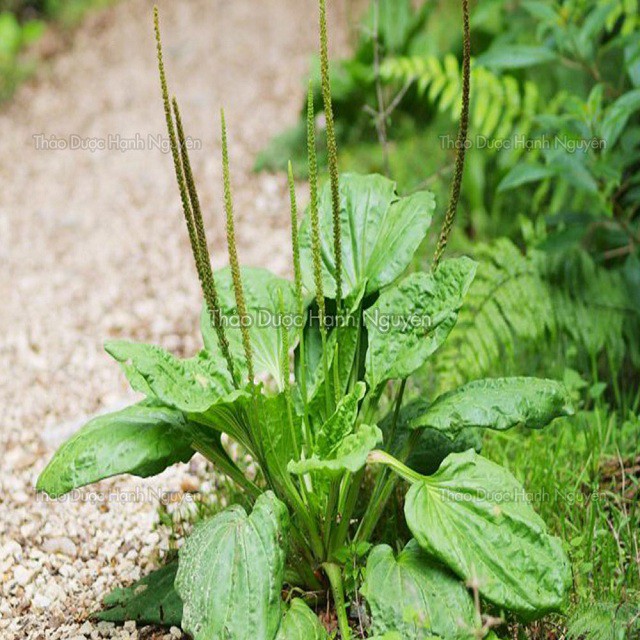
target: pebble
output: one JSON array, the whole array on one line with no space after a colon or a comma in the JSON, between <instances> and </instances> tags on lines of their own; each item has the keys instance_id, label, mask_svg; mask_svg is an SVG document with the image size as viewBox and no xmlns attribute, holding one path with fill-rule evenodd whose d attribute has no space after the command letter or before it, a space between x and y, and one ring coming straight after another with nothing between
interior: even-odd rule
<instances>
[{"instance_id":1,"label":"pebble","mask_svg":"<svg viewBox=\"0 0 640 640\"><path fill-rule=\"evenodd\" d=\"M18 565L14 570L14 578L18 585L25 587L31 580L35 572L27 570L24 566Z\"/></svg>"},{"instance_id":2,"label":"pebble","mask_svg":"<svg viewBox=\"0 0 640 640\"><path fill-rule=\"evenodd\" d=\"M58 553L74 559L77 555L77 547L74 542L67 537L59 537L57 538L49 538L44 541L42 547L43 551L49 554L56 554Z\"/></svg>"}]
</instances>

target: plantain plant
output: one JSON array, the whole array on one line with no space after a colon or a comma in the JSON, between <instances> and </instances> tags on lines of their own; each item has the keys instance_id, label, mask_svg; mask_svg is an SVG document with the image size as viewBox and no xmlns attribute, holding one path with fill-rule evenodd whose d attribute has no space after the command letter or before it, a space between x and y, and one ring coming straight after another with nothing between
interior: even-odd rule
<instances>
[{"instance_id":1,"label":"plantain plant","mask_svg":"<svg viewBox=\"0 0 640 640\"><path fill-rule=\"evenodd\" d=\"M105 345L143 400L123 410L92 420L60 448L38 479L37 488L54 497L109 476L126 473L147 478L200 452L243 490L252 510L234 505L197 525L180 549L179 561L144 579L142 585L112 593L102 618L178 624L197 640L309 640L329 637L309 605L330 592L342 639L353 638L344 588L345 559L353 548L368 554L362 593L370 610L370 636L425 638L483 638L490 628L479 615L478 602L528 619L563 609L572 576L560 540L550 535L511 473L477 454L481 429L505 430L520 424L537 430L570 410L565 389L557 382L532 378L477 380L433 399L404 400L408 380L447 340L477 268L468 257L441 259L455 215L463 167L469 90L469 28L467 0L463 0L465 37L464 94L456 171L450 200L431 269L405 274L430 228L435 207L434 196L425 191L399 198L393 182L379 175L339 175L329 83L325 0L320 0L321 64L330 180L322 191L318 190L313 99L308 102L308 153L311 198L307 214L299 226L293 173L289 167L293 282L261 269L240 267L236 247L226 128L222 112L222 158L229 267L213 273L178 103L168 95L156 9L155 20L160 77L169 137L187 230L204 299L201 322L204 349L193 358L179 359L155 346L112 340ZM382 542L379 521L399 481L405 483L404 518L413 538L399 553ZM250 477L227 452L231 441L252 456L260 472Z\"/></svg>"}]
</instances>

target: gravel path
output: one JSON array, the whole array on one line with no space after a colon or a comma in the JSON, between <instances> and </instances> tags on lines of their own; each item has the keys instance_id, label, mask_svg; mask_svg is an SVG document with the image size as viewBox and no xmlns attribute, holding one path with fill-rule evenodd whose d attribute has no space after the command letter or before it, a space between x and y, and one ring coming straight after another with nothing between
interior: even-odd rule
<instances>
[{"instance_id":1,"label":"gravel path","mask_svg":"<svg viewBox=\"0 0 640 640\"><path fill-rule=\"evenodd\" d=\"M110 589L137 579L158 562L158 551L169 547L167 529L157 528L158 501L152 490L179 491L199 486L206 470L202 459L174 468L151 480L119 479L104 482L91 489L111 493L110 498L88 492L72 501L44 502L33 491L36 478L58 444L95 413L117 408L132 400L117 366L101 351L103 339L121 337L157 343L183 355L198 350L197 324L200 296L183 226L170 156L150 146L148 137L165 134L155 63L150 1L124 0L116 6L91 16L75 36L71 49L60 55L0 113L0 300L0 448L0 639L162 638L162 632L91 624L85 619ZM191 154L201 191L216 266L224 263L218 109L226 107L238 225L239 251L245 264L265 265L282 274L288 271L287 191L284 178L251 174L252 159L269 137L295 120L301 99L301 81L316 43L315 0L166 0L160 3L169 83L179 99L188 133L203 146ZM77 135L107 149L54 149L62 143L73 144ZM139 138L147 149L120 151L114 147L119 140ZM342 17L334 6L332 21L333 46Z\"/></svg>"}]
</instances>

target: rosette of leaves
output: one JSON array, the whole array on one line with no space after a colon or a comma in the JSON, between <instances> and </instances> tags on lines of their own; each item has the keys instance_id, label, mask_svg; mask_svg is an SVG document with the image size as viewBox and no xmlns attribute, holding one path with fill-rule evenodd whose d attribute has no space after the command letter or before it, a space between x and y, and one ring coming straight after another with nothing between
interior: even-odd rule
<instances>
[{"instance_id":1,"label":"rosette of leaves","mask_svg":"<svg viewBox=\"0 0 640 640\"><path fill-rule=\"evenodd\" d=\"M467 587L470 583L486 601L527 618L562 609L572 577L560 541L549 534L512 475L501 468L465 446L465 434L520 425L537 429L569 411L565 389L555 381L520 378L476 381L432 400L404 403L405 382L447 341L477 267L465 256L436 262L429 271L406 273L430 226L435 205L432 195L424 192L401 199L391 181L381 176L338 175L329 89L325 7L320 0L321 47L331 180L318 195L313 100L308 101L308 148L311 199L306 218L299 226L294 184L290 170L293 276L292 282L262 270L240 268L236 245L225 125L222 117L222 151L229 269L212 272L204 226L177 102L169 100L156 17L161 83L174 163L186 224L205 303L202 317L203 351L183 360L157 347L120 341L107 343L107 351L119 362L133 389L145 397L138 404L91 421L60 448L41 475L36 488L54 497L106 477L124 473L148 477L199 452L245 491L250 510L235 504L197 525L180 549L178 564L146 577L143 585L114 593L101 617L179 624L196 640L304 640L329 637L305 599L305 593L331 594L342 639L351 638L341 561L351 545L372 546L364 594L372 613L372 634L404 637L478 637L479 620ZM409 482L404 515L414 539L397 558L375 538L376 525L399 477ZM249 478L227 452L226 441L236 442L250 454L261 473ZM366 464L376 476L374 490L363 491ZM396 391L389 416L381 396ZM286 601L295 590L302 598ZM364 504L362 518L353 517Z\"/></svg>"}]
</instances>

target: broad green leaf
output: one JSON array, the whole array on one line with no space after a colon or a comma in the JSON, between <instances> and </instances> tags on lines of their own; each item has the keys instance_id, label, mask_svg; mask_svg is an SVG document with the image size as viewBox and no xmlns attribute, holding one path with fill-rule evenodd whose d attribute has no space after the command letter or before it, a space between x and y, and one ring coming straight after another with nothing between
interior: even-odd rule
<instances>
[{"instance_id":1,"label":"broad green leaf","mask_svg":"<svg viewBox=\"0 0 640 640\"><path fill-rule=\"evenodd\" d=\"M175 587L184 604L182 628L196 640L207 640L229 638L240 640L273 639L278 631L282 615L281 590L284 570L286 537L288 526L287 508L270 491L257 498L252 514L248 515L242 507L235 505L197 526L182 546Z\"/></svg>"},{"instance_id":2,"label":"broad green leaf","mask_svg":"<svg viewBox=\"0 0 640 640\"><path fill-rule=\"evenodd\" d=\"M288 469L291 473L300 475L313 472L329 477L337 477L347 471L354 473L360 470L366 463L368 454L382 441L382 434L378 426L364 425L359 426L358 430L345 438L334 450L332 454L325 458L320 458L316 455L304 460L289 463Z\"/></svg>"},{"instance_id":3,"label":"broad green leaf","mask_svg":"<svg viewBox=\"0 0 640 640\"><path fill-rule=\"evenodd\" d=\"M406 378L423 365L431 354L443 344L455 324L462 301L475 275L476 263L467 257L443 261L434 273L419 272L410 275L400 282L382 293L376 303L365 312L365 322L368 332L369 346L366 359L366 380L373 389L386 380Z\"/></svg>"},{"instance_id":4,"label":"broad green leaf","mask_svg":"<svg viewBox=\"0 0 640 640\"><path fill-rule=\"evenodd\" d=\"M336 346L339 350L339 357L337 361L340 397L344 394L349 383L359 340L361 336L361 313L360 308L366 283L365 282L351 301L351 308L344 311L335 327L330 329L327 339L329 378L327 392L326 387L322 359L322 342L317 319L317 307L313 304L309 310L309 318L314 321L306 324L304 332L305 362L308 408L310 414L324 420L328 419L326 412L325 394L328 392L330 398L336 397L335 386ZM296 381L301 382L301 367L299 349L296 353ZM296 398L299 408L302 408L301 396Z\"/></svg>"},{"instance_id":5,"label":"broad green leaf","mask_svg":"<svg viewBox=\"0 0 640 640\"><path fill-rule=\"evenodd\" d=\"M275 640L328 640L328 634L315 613L299 597L292 600L288 611L284 617Z\"/></svg>"},{"instance_id":6,"label":"broad green leaf","mask_svg":"<svg viewBox=\"0 0 640 640\"><path fill-rule=\"evenodd\" d=\"M105 344L105 350L119 362L130 383L135 390L157 399L162 403L185 412L199 412L204 411L229 394L233 389L230 376L222 359L213 359L205 350L193 358L182 360L156 346L123 341L110 341Z\"/></svg>"},{"instance_id":7,"label":"broad green leaf","mask_svg":"<svg viewBox=\"0 0 640 640\"><path fill-rule=\"evenodd\" d=\"M260 444L261 448L261 457L265 459L265 464L272 474L277 471L278 477L283 478L288 477L287 467L289 462L296 458L296 443L300 444L302 437L302 418L296 414L292 407L288 407L286 396L283 392L275 396L260 396L260 412L255 414L251 426L253 434ZM293 423L293 435L289 419L289 414Z\"/></svg>"},{"instance_id":8,"label":"broad green leaf","mask_svg":"<svg viewBox=\"0 0 640 640\"><path fill-rule=\"evenodd\" d=\"M320 428L316 436L315 453L321 458L329 457L346 437L351 434L354 428L360 402L364 396L366 389L366 385L362 382L358 382L353 392L345 396L340 402L334 413Z\"/></svg>"},{"instance_id":9,"label":"broad green leaf","mask_svg":"<svg viewBox=\"0 0 640 640\"><path fill-rule=\"evenodd\" d=\"M183 605L174 587L174 583L179 563L175 561L149 574L129 587L115 589L103 599L105 610L97 612L91 617L100 620L122 623L131 620L144 624L160 625L168 627L181 625Z\"/></svg>"},{"instance_id":10,"label":"broad green leaf","mask_svg":"<svg viewBox=\"0 0 640 640\"><path fill-rule=\"evenodd\" d=\"M273 472L279 471L282 476L287 476L287 463L295 457L295 445L294 436L301 443L302 419L291 406L291 419L293 423L293 434L289 420L289 410L284 392L269 397L261 393L249 394L238 390L224 400L217 403L204 412L196 414L188 414L190 421L226 433L246 448L258 461L261 465L265 465Z\"/></svg>"},{"instance_id":11,"label":"broad green leaf","mask_svg":"<svg viewBox=\"0 0 640 640\"><path fill-rule=\"evenodd\" d=\"M431 475L437 470L444 459L451 453L465 451L472 448L480 452L482 445L482 438L479 429L463 429L452 438L434 429L424 427L421 431L419 440L413 447L406 463L410 468L424 475ZM412 432L411 425L415 419L423 415L429 406L428 400L416 399L403 406L399 413L393 441L390 440L393 418L393 411L379 424L383 433L387 451L396 454L404 448Z\"/></svg>"},{"instance_id":12,"label":"broad green leaf","mask_svg":"<svg viewBox=\"0 0 640 640\"><path fill-rule=\"evenodd\" d=\"M570 565L559 539L548 534L545 524L528 502L525 490L507 470L471 451L449 455L436 474L413 483L406 497L405 515L408 526L422 549L445 564L466 582L472 581L477 584L480 594L493 603L529 618L560 610L564 607L572 581Z\"/></svg>"},{"instance_id":13,"label":"broad green leaf","mask_svg":"<svg viewBox=\"0 0 640 640\"><path fill-rule=\"evenodd\" d=\"M271 376L277 383L279 388L283 387L282 372L282 329L286 325L289 336L289 345L294 348L302 328L304 319L299 317L293 283L277 276L265 269L245 267L241 269L241 274L247 314L245 321L249 326L255 374L259 375L265 373ZM215 272L215 278L225 330L234 362L246 377L246 362L233 286L231 271L228 267ZM212 325L207 308L204 305L201 317L201 329L206 349L222 359L216 333ZM282 295L284 318L281 312L280 295Z\"/></svg>"},{"instance_id":14,"label":"broad green leaf","mask_svg":"<svg viewBox=\"0 0 640 640\"><path fill-rule=\"evenodd\" d=\"M540 46L533 46L502 43L498 46L493 47L477 58L476 62L478 65L488 67L494 70L525 68L545 63L550 62L556 59L556 55L554 51L546 47Z\"/></svg>"},{"instance_id":15,"label":"broad green leaf","mask_svg":"<svg viewBox=\"0 0 640 640\"><path fill-rule=\"evenodd\" d=\"M365 581L361 590L369 605L372 617L372 634L383 634L390 631L400 632L403 640L421 640L430 635L453 640L472 639L475 620L475 609L473 600L464 585L447 569L426 555L412 539L395 559L392 548L387 545L378 545L370 553L367 563Z\"/></svg>"},{"instance_id":16,"label":"broad green leaf","mask_svg":"<svg viewBox=\"0 0 640 640\"><path fill-rule=\"evenodd\" d=\"M340 179L340 214L342 237L342 263L343 295L348 298L356 293L362 284L366 282L366 294L373 293L397 279L406 269L430 226L435 205L433 194L423 191L401 198L397 195L395 182L379 175L341 174ZM323 287L325 296L335 298L335 263L333 247L333 224L330 185L327 184L321 194L319 204L323 270ZM310 225L308 215L302 223L300 238L303 275L306 287L311 291L315 290L313 274Z\"/></svg>"},{"instance_id":17,"label":"broad green leaf","mask_svg":"<svg viewBox=\"0 0 640 640\"><path fill-rule=\"evenodd\" d=\"M412 419L409 426L414 429L428 427L453 438L465 428L476 427L504 430L520 425L534 429L541 429L558 417L572 414L570 398L563 384L552 380L522 377L504 378L476 380L441 396Z\"/></svg>"},{"instance_id":18,"label":"broad green leaf","mask_svg":"<svg viewBox=\"0 0 640 640\"><path fill-rule=\"evenodd\" d=\"M134 405L117 412L94 418L61 446L38 479L36 489L45 492L52 497L58 497L76 488L116 475L126 473L142 477L156 475L172 464L189 460L194 452L184 431L185 421L181 413L173 409L143 404Z\"/></svg>"}]
</instances>

